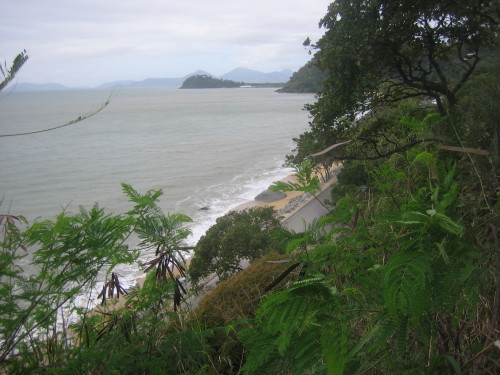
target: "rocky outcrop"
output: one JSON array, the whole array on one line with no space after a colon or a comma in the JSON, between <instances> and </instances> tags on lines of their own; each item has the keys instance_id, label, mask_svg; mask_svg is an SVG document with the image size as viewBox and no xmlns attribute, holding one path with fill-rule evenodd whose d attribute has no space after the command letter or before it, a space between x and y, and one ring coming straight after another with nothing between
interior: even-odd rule
<instances>
[{"instance_id":1,"label":"rocky outcrop","mask_svg":"<svg viewBox=\"0 0 500 375\"><path fill-rule=\"evenodd\" d=\"M285 193L279 191L275 191L265 190L256 196L254 200L267 203L269 203L282 199L286 197Z\"/></svg>"}]
</instances>

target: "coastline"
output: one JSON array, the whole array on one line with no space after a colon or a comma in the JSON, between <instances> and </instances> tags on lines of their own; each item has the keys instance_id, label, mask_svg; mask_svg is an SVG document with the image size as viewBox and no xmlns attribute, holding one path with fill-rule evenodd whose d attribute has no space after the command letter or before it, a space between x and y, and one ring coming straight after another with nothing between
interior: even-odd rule
<instances>
[{"instance_id":1,"label":"coastline","mask_svg":"<svg viewBox=\"0 0 500 375\"><path fill-rule=\"evenodd\" d=\"M265 202L254 200L244 203L231 210L234 211L241 211L252 208L261 207L272 207L277 211L277 215L286 229L297 232L301 231L305 225L309 224L314 220L318 219L328 213L327 209L319 203L319 199L329 199L331 187L337 182L337 175L341 168L341 164L336 164L333 169L329 180L320 184L321 190L316 196L318 199L308 193L304 193L299 191L285 192L286 196L271 202ZM198 295L188 297L187 303L191 309L198 304L205 294L216 286L219 280L216 274L212 274L199 283L204 291ZM290 175L279 181L288 182L297 182L295 175ZM188 269L192 256L186 259L186 269Z\"/></svg>"},{"instance_id":2,"label":"coastline","mask_svg":"<svg viewBox=\"0 0 500 375\"><path fill-rule=\"evenodd\" d=\"M246 209L261 207L272 207L277 211L277 215L285 227L290 230L293 230L293 224L289 224L292 220L296 221L295 225L298 229L297 223L303 224L311 220L311 218L318 218L327 213L327 210L319 206L312 195L298 191L293 191L289 192L285 192L286 197L270 202L264 202L255 199L239 205L230 211L242 211ZM321 190L316 196L324 198L329 196L329 192L333 184L337 183L337 175L342 165L338 164L333 169L330 179L320 184ZM206 292L216 286L218 279L216 275L211 275L204 280L201 284ZM279 181L288 182L297 182L295 175L289 175ZM189 302L190 307L196 305L201 297L199 296L195 297L191 296ZM146 274L135 279L136 285L142 286L146 278ZM190 256L186 257L184 266L187 270L194 254L190 254ZM307 215L302 215L301 212L309 207L311 212ZM174 276L180 276L175 270ZM118 304L123 302L117 301Z\"/></svg>"},{"instance_id":3,"label":"coastline","mask_svg":"<svg viewBox=\"0 0 500 375\"><path fill-rule=\"evenodd\" d=\"M292 191L290 192L283 192L286 196L280 199L270 202L265 202L257 200L253 200L242 204L232 209L232 211L242 211L246 209L260 207L272 207L277 211L277 215L283 223L290 219L295 215L314 198L310 194L298 191ZM330 179L320 184L321 190L318 195L323 194L328 189L330 189L333 184L337 182L337 175L341 167L341 164L336 164L331 173L332 173ZM283 182L297 182L295 175L290 175L280 180Z\"/></svg>"}]
</instances>

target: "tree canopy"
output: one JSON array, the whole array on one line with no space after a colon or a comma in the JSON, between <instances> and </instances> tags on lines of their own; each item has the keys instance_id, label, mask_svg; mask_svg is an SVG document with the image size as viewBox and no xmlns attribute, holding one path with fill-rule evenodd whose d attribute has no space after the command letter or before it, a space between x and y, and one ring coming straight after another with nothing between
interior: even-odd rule
<instances>
[{"instance_id":1,"label":"tree canopy","mask_svg":"<svg viewBox=\"0 0 500 375\"><path fill-rule=\"evenodd\" d=\"M406 134L398 119L383 121L381 115L374 120L367 115L376 112L392 111L398 102L411 99L418 101L420 115L424 116L435 107L441 115L446 115L462 97L460 93L478 67L495 61L500 10L499 2L480 0L466 2L429 0L396 2L385 0L340 0L330 4L327 13L319 24L327 29L325 34L312 48L315 54L312 62L328 74L323 87L319 94L316 103L306 106L313 118L309 130L293 140L298 144L292 155L287 155L287 162L297 164L332 145L350 141L348 145L311 159L314 167L327 165L336 160L382 158L420 143L441 139L436 132L434 137L423 138L415 133L409 138L404 139L386 130L397 128L401 130L399 134Z\"/></svg>"},{"instance_id":2,"label":"tree canopy","mask_svg":"<svg viewBox=\"0 0 500 375\"><path fill-rule=\"evenodd\" d=\"M455 105L457 91L462 87L476 67L483 49L493 43L498 29L500 6L497 1L473 0L468 1L446 0L405 0L396 2L388 0L337 0L330 5L327 13L320 23L327 31L314 47L317 51L315 56L319 67L330 72L318 105L325 105L324 101L330 101L328 110L338 115L365 110L379 102L389 102L411 97L427 97L435 100L442 114L444 105Z\"/></svg>"},{"instance_id":3,"label":"tree canopy","mask_svg":"<svg viewBox=\"0 0 500 375\"><path fill-rule=\"evenodd\" d=\"M233 211L217 219L216 223L201 238L195 247L195 253L190 266L189 272L194 281L206 276L215 271L219 277L226 278L240 270L242 261L252 261L272 251L280 251L283 243L273 236L281 227L280 221L274 217L274 211L270 206L245 210L241 212Z\"/></svg>"}]
</instances>

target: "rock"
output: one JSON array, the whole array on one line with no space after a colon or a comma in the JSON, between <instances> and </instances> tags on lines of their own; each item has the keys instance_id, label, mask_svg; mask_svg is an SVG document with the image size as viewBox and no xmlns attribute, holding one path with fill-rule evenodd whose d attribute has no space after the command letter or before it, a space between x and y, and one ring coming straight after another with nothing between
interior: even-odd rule
<instances>
[{"instance_id":1,"label":"rock","mask_svg":"<svg viewBox=\"0 0 500 375\"><path fill-rule=\"evenodd\" d=\"M207 206L199 208L199 210L203 211L207 211L210 209L208 208L210 207Z\"/></svg>"},{"instance_id":2,"label":"rock","mask_svg":"<svg viewBox=\"0 0 500 375\"><path fill-rule=\"evenodd\" d=\"M280 200L286 197L286 194L280 191L275 191L265 190L256 196L255 199L256 200L261 202L270 203L275 201Z\"/></svg>"}]
</instances>

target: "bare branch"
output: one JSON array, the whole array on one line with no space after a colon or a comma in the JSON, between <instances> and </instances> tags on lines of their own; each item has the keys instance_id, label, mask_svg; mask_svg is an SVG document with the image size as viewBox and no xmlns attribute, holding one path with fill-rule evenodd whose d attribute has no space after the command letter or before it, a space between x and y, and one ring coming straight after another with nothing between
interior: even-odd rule
<instances>
[{"instance_id":1,"label":"bare branch","mask_svg":"<svg viewBox=\"0 0 500 375\"><path fill-rule=\"evenodd\" d=\"M375 160L388 157L396 153L404 152L421 143L428 142L441 142L442 140L435 138L425 138L427 139L417 140L409 143L382 154L376 149L377 156L370 156L348 155L339 155L338 158L340 160Z\"/></svg>"},{"instance_id":2,"label":"bare branch","mask_svg":"<svg viewBox=\"0 0 500 375\"><path fill-rule=\"evenodd\" d=\"M349 143L353 140L348 140L350 141L347 141L335 144L317 153L311 154L311 156L319 156L324 154L336 148Z\"/></svg>"},{"instance_id":3,"label":"bare branch","mask_svg":"<svg viewBox=\"0 0 500 375\"><path fill-rule=\"evenodd\" d=\"M85 120L95 115L107 107L110 102L111 96L105 101L101 104L97 109L80 116L77 118L61 125L50 128L34 131L21 133L7 134L0 134L0 137L8 137L19 136L30 135L55 130L72 125L76 124Z\"/></svg>"}]
</instances>

